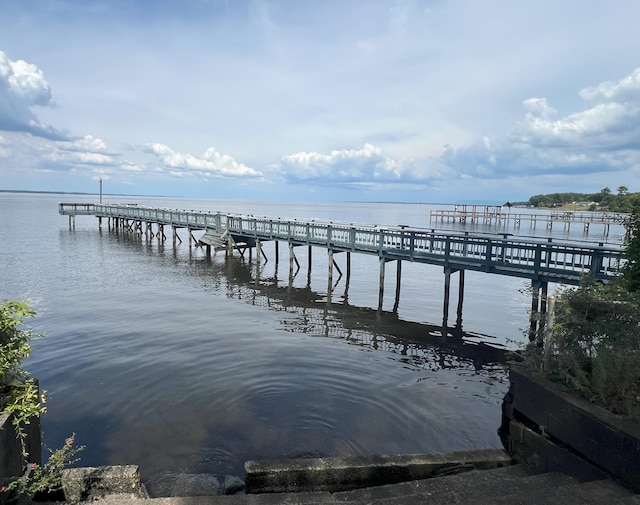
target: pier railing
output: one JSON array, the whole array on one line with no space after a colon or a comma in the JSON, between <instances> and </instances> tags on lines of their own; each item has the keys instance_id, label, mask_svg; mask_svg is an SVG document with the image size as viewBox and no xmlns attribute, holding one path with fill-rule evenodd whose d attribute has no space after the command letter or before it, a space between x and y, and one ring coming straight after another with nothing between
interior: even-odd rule
<instances>
[{"instance_id":1,"label":"pier railing","mask_svg":"<svg viewBox=\"0 0 640 505\"><path fill-rule=\"evenodd\" d=\"M600 280L608 280L616 276L624 260L620 247L598 243L580 243L554 240L550 238L519 238L506 234L474 234L467 232L449 232L401 227L393 228L358 225L311 220L284 219L212 212L152 208L123 204L115 205L59 203L59 213L65 215L93 215L98 217L141 221L180 228L214 231L221 235L226 232L238 242L249 239L256 241L285 241L291 244L323 247L334 252L353 252L375 255L387 261L404 260L442 266L450 271L472 270L550 282L577 284L582 274L587 273Z\"/></svg>"},{"instance_id":2,"label":"pier railing","mask_svg":"<svg viewBox=\"0 0 640 505\"><path fill-rule=\"evenodd\" d=\"M575 223L582 224L585 234L589 232L591 225L602 225L604 232L604 236L608 235L611 226L623 225L629 217L627 213L614 212L603 212L553 211L549 213L531 213L516 211L503 212L501 206L486 206L480 211L476 205L460 205L453 209L437 210L430 210L430 222L470 224L520 228L522 223L529 223L530 228L535 229L538 222L545 224L547 229L552 229L555 223L561 224L566 231Z\"/></svg>"}]
</instances>

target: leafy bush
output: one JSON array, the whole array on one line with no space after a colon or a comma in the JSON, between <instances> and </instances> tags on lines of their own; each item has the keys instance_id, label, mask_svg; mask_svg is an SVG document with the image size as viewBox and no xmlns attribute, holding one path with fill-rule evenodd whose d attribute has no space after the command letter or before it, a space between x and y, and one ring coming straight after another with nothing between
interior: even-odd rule
<instances>
[{"instance_id":1,"label":"leafy bush","mask_svg":"<svg viewBox=\"0 0 640 505\"><path fill-rule=\"evenodd\" d=\"M36 315L29 308L26 302L6 301L0 307L0 412L11 415L14 428L21 445L24 473L0 488L0 497L6 493L11 496L23 494L32 498L38 493L45 494L61 490L61 477L63 468L76 461L75 455L85 447L74 447L75 434L68 438L62 448L55 451L49 450L50 455L46 463L41 466L28 460L26 425L46 412L44 404L46 400L45 392L40 393L37 383L22 366L22 361L31 354L31 338L42 336L22 327L24 319Z\"/></svg>"},{"instance_id":2,"label":"leafy bush","mask_svg":"<svg viewBox=\"0 0 640 505\"><path fill-rule=\"evenodd\" d=\"M627 292L616 285L601 285L586 277L578 289L566 289L556 298L555 317L551 338L538 353L547 353L546 360L538 358L538 366L544 369L550 379L565 385L575 392L614 413L630 416L640 420L640 299L636 294Z\"/></svg>"},{"instance_id":3,"label":"leafy bush","mask_svg":"<svg viewBox=\"0 0 640 505\"><path fill-rule=\"evenodd\" d=\"M22 367L22 361L30 355L31 349L30 339L41 336L23 328L24 318L32 317L36 314L30 310L26 302L6 301L0 307L0 402L1 412L13 415L12 422L21 444L23 458L27 457L25 425L28 425L33 417L38 417L46 411L44 404L46 400L45 392L40 393L36 381Z\"/></svg>"},{"instance_id":4,"label":"leafy bush","mask_svg":"<svg viewBox=\"0 0 640 505\"><path fill-rule=\"evenodd\" d=\"M555 306L548 323L551 327L541 329L536 340L527 346L523 355L533 369L545 373L550 379L563 384L578 394L615 413L629 416L633 420L640 421L640 206L636 206L627 225L628 233L625 245L625 264L622 269L622 274L614 283L606 285L599 283L586 274L577 290L566 288L559 292L550 307Z\"/></svg>"}]
</instances>

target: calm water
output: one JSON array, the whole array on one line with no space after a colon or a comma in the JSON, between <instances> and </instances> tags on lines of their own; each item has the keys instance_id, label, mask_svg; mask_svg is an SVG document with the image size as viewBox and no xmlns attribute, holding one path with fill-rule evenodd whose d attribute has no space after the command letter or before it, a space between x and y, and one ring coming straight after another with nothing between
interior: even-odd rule
<instances>
[{"instance_id":1,"label":"calm water","mask_svg":"<svg viewBox=\"0 0 640 505\"><path fill-rule=\"evenodd\" d=\"M153 495L167 494L173 477L181 472L243 475L243 461L253 459L443 451L501 447L496 431L500 421L500 404L508 384L498 351L438 336L442 318L443 273L438 267L403 263L401 297L397 313L393 313L395 281L394 263L389 264L383 314L377 314L378 258L353 255L349 286L334 273L335 286L331 300L327 300L327 252L313 249L313 267L309 273L306 248L296 249L301 269L290 283L286 247L280 247L280 265L275 265L273 245L264 247L269 261L258 266L235 256L226 260L221 252L209 260L201 249L189 250L186 231L178 247L98 229L94 217L77 217L75 231L69 231L67 217L58 215L58 201L97 201L92 197L0 193L0 263L1 299L28 299L38 316L29 323L47 336L37 341L27 366L49 393L48 412L43 419L44 440L51 448L59 447L70 433L76 432L78 442L86 445L81 465L137 464ZM380 204L295 204L105 197L105 203L138 203L142 205L377 224L429 227L428 215L433 206ZM527 326L528 296L520 291L526 284L523 280L467 272L463 326L471 341L514 347ZM450 321L455 322L456 282L452 282Z\"/></svg>"}]
</instances>

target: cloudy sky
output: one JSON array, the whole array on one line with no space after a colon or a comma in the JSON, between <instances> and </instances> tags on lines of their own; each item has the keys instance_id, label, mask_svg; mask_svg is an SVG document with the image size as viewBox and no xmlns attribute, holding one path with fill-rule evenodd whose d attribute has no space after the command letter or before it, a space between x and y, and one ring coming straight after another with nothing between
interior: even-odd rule
<instances>
[{"instance_id":1,"label":"cloudy sky","mask_svg":"<svg viewBox=\"0 0 640 505\"><path fill-rule=\"evenodd\" d=\"M0 0L0 189L98 192L100 177L105 192L221 199L450 202L524 200L534 194L561 191L596 192L605 186L640 191L640 2L636 0L321 0Z\"/></svg>"}]
</instances>

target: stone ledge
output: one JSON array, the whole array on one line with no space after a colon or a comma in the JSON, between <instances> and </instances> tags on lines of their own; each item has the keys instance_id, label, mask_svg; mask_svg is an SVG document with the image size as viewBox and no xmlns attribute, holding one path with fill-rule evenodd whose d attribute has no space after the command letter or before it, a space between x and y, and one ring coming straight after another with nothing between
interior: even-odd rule
<instances>
[{"instance_id":1,"label":"stone ledge","mask_svg":"<svg viewBox=\"0 0 640 505\"><path fill-rule=\"evenodd\" d=\"M148 498L149 496L141 481L138 467L134 465L119 466L82 467L63 470L62 479L66 501L75 502L100 498L111 495L126 496L134 498Z\"/></svg>"},{"instance_id":2,"label":"stone ledge","mask_svg":"<svg viewBox=\"0 0 640 505\"><path fill-rule=\"evenodd\" d=\"M358 457L249 461L245 462L246 484L247 493L273 493L322 491L335 492L352 490L357 488L384 485L464 472L474 469L489 469L512 465L512 459L505 451L488 449L472 451L425 454L368 456Z\"/></svg>"}]
</instances>

